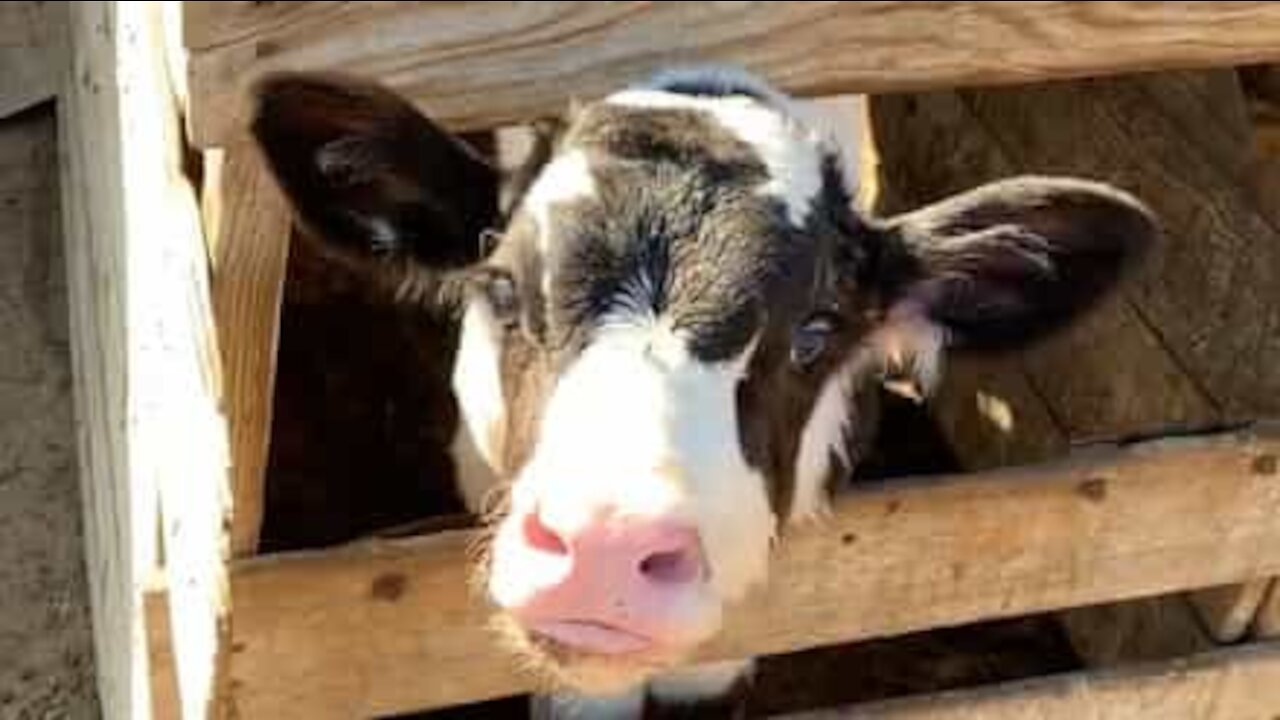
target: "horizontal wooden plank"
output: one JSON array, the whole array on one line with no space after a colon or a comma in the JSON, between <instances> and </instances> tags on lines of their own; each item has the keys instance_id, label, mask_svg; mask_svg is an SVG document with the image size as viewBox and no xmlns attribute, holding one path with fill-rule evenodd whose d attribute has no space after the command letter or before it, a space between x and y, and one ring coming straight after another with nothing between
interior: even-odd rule
<instances>
[{"instance_id":1,"label":"horizontal wooden plank","mask_svg":"<svg viewBox=\"0 0 1280 720\"><path fill-rule=\"evenodd\" d=\"M1026 720L1168 720L1174 718L1193 718L1197 720L1273 720L1280 703L1280 643L1261 643L1174 660L1103 672L1083 672L876 704L786 716L788 720Z\"/></svg>"},{"instance_id":2,"label":"horizontal wooden plank","mask_svg":"<svg viewBox=\"0 0 1280 720\"><path fill-rule=\"evenodd\" d=\"M910 480L861 491L840 499L833 515L820 526L791 532L782 544L770 585L731 613L727 632L703 653L707 659L764 654L968 622L1234 582L1280 571L1280 483L1274 460L1280 452L1280 425L1266 424L1226 433L1078 449L1072 456L1047 465L946 478ZM233 709L245 717L341 717L370 716L499 696L532 687L486 630L486 609L467 587L477 535L465 530L409 540L370 542L340 549L241 561L232 568L231 592L234 614L230 693Z\"/></svg>"},{"instance_id":3,"label":"horizontal wooden plank","mask_svg":"<svg viewBox=\"0 0 1280 720\"><path fill-rule=\"evenodd\" d=\"M433 116L450 125L470 128L499 125L559 111L570 97L589 98L672 62L719 61L751 68L797 94L809 96L947 86L975 86L1181 67L1236 64L1280 58L1280 4L1264 2L858 2L718 3L589 2L308 3L188 2L185 38L193 53L190 78L193 134L198 145L220 145L243 121L245 84L269 69L335 69L379 78L427 105Z\"/></svg>"}]
</instances>

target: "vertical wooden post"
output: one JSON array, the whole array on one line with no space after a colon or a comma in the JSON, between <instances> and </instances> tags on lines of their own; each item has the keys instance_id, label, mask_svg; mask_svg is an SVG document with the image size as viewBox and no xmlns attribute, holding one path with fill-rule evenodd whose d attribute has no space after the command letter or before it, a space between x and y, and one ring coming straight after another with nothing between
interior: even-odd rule
<instances>
[{"instance_id":1,"label":"vertical wooden post","mask_svg":"<svg viewBox=\"0 0 1280 720\"><path fill-rule=\"evenodd\" d=\"M170 623L180 630L171 639L183 718L207 716L223 652L226 540L223 528L228 496L226 427L218 407L218 357L212 325L207 261L195 195L182 170L183 139L164 50L163 6L159 3L87 2L68 4L71 65L59 114L65 160L63 178L74 372L100 697L107 720L144 720L152 715L144 594L151 571L164 560Z\"/></svg>"}]
</instances>

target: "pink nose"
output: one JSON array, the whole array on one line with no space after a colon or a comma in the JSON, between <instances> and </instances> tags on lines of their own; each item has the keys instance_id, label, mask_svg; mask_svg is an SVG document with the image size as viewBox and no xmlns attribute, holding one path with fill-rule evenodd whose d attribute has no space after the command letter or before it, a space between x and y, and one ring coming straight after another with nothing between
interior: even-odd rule
<instances>
[{"instance_id":1,"label":"pink nose","mask_svg":"<svg viewBox=\"0 0 1280 720\"><path fill-rule=\"evenodd\" d=\"M677 641L681 633L681 616L699 590L706 573L698 532L686 524L664 519L642 519L603 514L576 528L551 528L535 510L507 518L507 538L499 552L509 571L518 576L514 590L506 599L506 609L529 630L563 644L598 653L618 654L643 650L652 645Z\"/></svg>"}]
</instances>

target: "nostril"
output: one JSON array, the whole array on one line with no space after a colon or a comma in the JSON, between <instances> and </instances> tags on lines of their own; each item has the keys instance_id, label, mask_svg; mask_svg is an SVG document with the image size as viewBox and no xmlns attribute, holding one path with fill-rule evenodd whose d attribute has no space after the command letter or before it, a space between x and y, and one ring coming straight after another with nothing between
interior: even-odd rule
<instances>
[{"instance_id":1,"label":"nostril","mask_svg":"<svg viewBox=\"0 0 1280 720\"><path fill-rule=\"evenodd\" d=\"M671 551L654 553L644 558L639 565L640 574L651 581L666 584L685 584L695 581L702 575L702 565L698 553L689 549L678 549Z\"/></svg>"},{"instance_id":2,"label":"nostril","mask_svg":"<svg viewBox=\"0 0 1280 720\"><path fill-rule=\"evenodd\" d=\"M568 554L568 548L564 540L557 534L543 523L535 509L526 515L523 525L523 532L525 541L530 547L550 554L563 555Z\"/></svg>"}]
</instances>

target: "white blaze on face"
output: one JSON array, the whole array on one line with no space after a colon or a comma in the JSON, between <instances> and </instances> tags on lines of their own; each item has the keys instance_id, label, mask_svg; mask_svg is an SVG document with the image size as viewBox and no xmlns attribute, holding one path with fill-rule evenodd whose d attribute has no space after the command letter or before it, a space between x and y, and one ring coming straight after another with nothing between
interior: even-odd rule
<instances>
[{"instance_id":1,"label":"white blaze on face","mask_svg":"<svg viewBox=\"0 0 1280 720\"><path fill-rule=\"evenodd\" d=\"M552 213L556 205L597 196L586 153L579 149L570 149L552 160L542 169L521 203L521 209L533 218L537 226L539 251L544 257L548 256L552 230ZM551 293L549 273L543 273L542 288L544 295L549 298Z\"/></svg>"},{"instance_id":2,"label":"white blaze on face","mask_svg":"<svg viewBox=\"0 0 1280 720\"><path fill-rule=\"evenodd\" d=\"M769 177L758 189L758 193L780 199L787 208L789 220L799 227L807 220L814 200L822 189L822 174L823 140L787 114L754 98L745 96L695 96L656 90L639 89L620 92L606 98L606 104L641 108L694 110L705 114L754 150L765 166Z\"/></svg>"},{"instance_id":3,"label":"white blaze on face","mask_svg":"<svg viewBox=\"0 0 1280 720\"><path fill-rule=\"evenodd\" d=\"M684 340L655 322L641 326L611 325L602 331L561 377L545 410L538 441L530 461L512 488L513 505L536 502L540 514L550 527L570 529L586 525L603 507L616 514L684 520L695 526L702 539L716 601L737 600L754 584L764 580L775 522L768 499L765 479L745 461L739 439L736 390L754 346L749 346L739 358L713 365L691 358Z\"/></svg>"}]
</instances>

